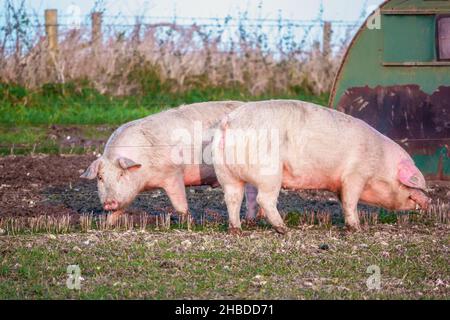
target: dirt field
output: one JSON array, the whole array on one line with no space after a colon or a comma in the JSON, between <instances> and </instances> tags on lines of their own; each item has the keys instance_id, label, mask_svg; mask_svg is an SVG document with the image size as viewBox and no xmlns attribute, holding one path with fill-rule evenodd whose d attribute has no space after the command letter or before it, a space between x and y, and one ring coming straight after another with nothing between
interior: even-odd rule
<instances>
[{"instance_id":1,"label":"dirt field","mask_svg":"<svg viewBox=\"0 0 450 320\"><path fill-rule=\"evenodd\" d=\"M0 167L2 174L0 189L1 200L0 211L0 216L32 216L45 214L54 215L70 214L75 215L86 213L100 214L104 212L97 197L95 181L88 181L78 178L84 169L94 160L96 156L46 156L27 157L17 156L0 159ZM319 192L303 192L300 198L295 192L284 191L280 198L280 206L283 211L310 210L327 210L337 215L340 215L340 207L335 196L331 193ZM190 208L194 217L198 218L205 210L217 213L221 216L225 216L226 210L221 189L206 187L191 187L187 192ZM170 213L172 209L167 197L163 191L156 190L151 192L146 192L138 197L128 211L132 214L145 212L151 214ZM244 213L244 205L241 212Z\"/></svg>"},{"instance_id":2,"label":"dirt field","mask_svg":"<svg viewBox=\"0 0 450 320\"><path fill-rule=\"evenodd\" d=\"M221 190L204 187L188 188L189 204L196 223L208 217L215 222L190 232L182 226L165 229L152 227L139 230L80 228L82 218L91 213L98 218L104 216L96 192L96 182L78 179L81 173L95 157L91 156L21 156L0 158L0 222L30 219L44 215L58 217L71 216L70 223L76 225L68 232L55 232L45 227L38 232L7 230L12 224L0 225L0 299L24 298L29 299L118 299L122 298L175 299L236 299L394 299L448 299L450 291L448 202L449 188L433 185L432 196L434 205L440 204L442 210L420 215L404 213L402 220L394 214L382 214L378 208L361 206L360 210L378 218L375 223L365 223L363 232L354 234L343 232L340 206L334 194L320 191L296 192L283 191L278 204L291 230L287 236L279 236L265 224L245 225L244 236L238 237L226 234L226 213ZM153 222L172 210L165 194L157 190L139 196L129 210L130 215L154 217ZM67 287L68 265L76 265L81 269L80 289L74 290ZM381 272L380 287L372 289L367 286L375 265ZM313 211L327 213L331 218L327 225L310 219Z\"/></svg>"},{"instance_id":3,"label":"dirt field","mask_svg":"<svg viewBox=\"0 0 450 320\"><path fill-rule=\"evenodd\" d=\"M0 217L15 216L63 215L68 214L75 216L82 214L99 214L104 213L98 199L95 181L88 181L78 178L96 156L80 155L62 156L53 155L49 156L13 156L0 158ZM341 220L342 213L340 205L335 194L322 191L304 191L300 192L282 191L279 201L279 208L283 213L321 211L330 213L335 221ZM209 187L192 187L187 192L190 209L195 219L200 220L200 216L206 212L214 213L218 216L225 217L226 211L222 192L220 188L213 189ZM138 197L128 211L130 214L147 213L153 215L171 212L172 208L165 193L159 190L147 192ZM433 185L432 197L434 202L444 203L449 201L450 187ZM367 212L376 212L377 208L361 205L359 210ZM242 215L245 209L243 205Z\"/></svg>"}]
</instances>

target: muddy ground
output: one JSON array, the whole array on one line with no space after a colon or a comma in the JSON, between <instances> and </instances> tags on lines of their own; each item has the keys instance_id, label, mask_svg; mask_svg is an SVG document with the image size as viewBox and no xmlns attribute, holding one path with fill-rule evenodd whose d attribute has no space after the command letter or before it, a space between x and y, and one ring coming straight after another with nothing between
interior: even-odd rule
<instances>
[{"instance_id":1,"label":"muddy ground","mask_svg":"<svg viewBox=\"0 0 450 320\"><path fill-rule=\"evenodd\" d=\"M45 156L11 156L0 158L0 217L15 216L64 215L62 214L78 215L86 213L100 214L104 212L98 200L95 181L88 181L78 178L84 170L95 159L95 155ZM279 200L279 208L281 212L293 212L324 211L332 213L333 218L342 220L341 208L337 198L333 193L321 191L282 191ZM190 187L187 192L190 209L195 219L206 213L222 217L226 217L226 210L221 189L208 187ZM140 195L133 203L128 212L132 214L145 212L154 215L171 212L172 208L166 195L160 189ZM434 202L449 202L450 194L450 187L431 183L432 190L431 195ZM379 209L362 205L359 209L371 212ZM240 214L244 215L244 205Z\"/></svg>"}]
</instances>

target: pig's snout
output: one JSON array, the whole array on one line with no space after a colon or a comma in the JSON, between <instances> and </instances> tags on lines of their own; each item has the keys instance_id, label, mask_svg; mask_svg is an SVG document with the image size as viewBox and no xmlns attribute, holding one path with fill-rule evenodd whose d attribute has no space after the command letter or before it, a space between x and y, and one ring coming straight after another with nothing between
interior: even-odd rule
<instances>
[{"instance_id":1,"label":"pig's snout","mask_svg":"<svg viewBox=\"0 0 450 320\"><path fill-rule=\"evenodd\" d=\"M432 201L430 198L426 198L423 202L418 205L420 206L422 210L427 210L431 204L431 200Z\"/></svg>"},{"instance_id":2,"label":"pig's snout","mask_svg":"<svg viewBox=\"0 0 450 320\"><path fill-rule=\"evenodd\" d=\"M104 210L110 211L114 211L118 209L119 207L119 203L115 200L106 200L103 205Z\"/></svg>"},{"instance_id":3,"label":"pig's snout","mask_svg":"<svg viewBox=\"0 0 450 320\"><path fill-rule=\"evenodd\" d=\"M417 206L421 208L419 209L426 210L427 210L431 202L431 200L425 193L420 190L413 190L410 196L412 200L416 202L416 209L418 209Z\"/></svg>"}]
</instances>

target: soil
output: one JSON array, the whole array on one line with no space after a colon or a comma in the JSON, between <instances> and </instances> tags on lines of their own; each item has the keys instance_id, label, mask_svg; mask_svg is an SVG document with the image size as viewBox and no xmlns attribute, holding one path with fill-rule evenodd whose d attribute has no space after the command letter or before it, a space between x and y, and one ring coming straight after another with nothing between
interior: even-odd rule
<instances>
[{"instance_id":1,"label":"soil","mask_svg":"<svg viewBox=\"0 0 450 320\"><path fill-rule=\"evenodd\" d=\"M105 144L107 139L112 133L116 127L110 126L95 126L95 136L93 137L86 134L85 129L90 127L88 126L71 126L51 125L48 129L47 138L56 141L59 146L64 147L70 147L74 146L87 148L88 147L94 147L99 148Z\"/></svg>"},{"instance_id":2,"label":"soil","mask_svg":"<svg viewBox=\"0 0 450 320\"><path fill-rule=\"evenodd\" d=\"M76 215L87 213L99 214L104 213L97 195L96 181L87 181L79 178L80 175L96 157L92 155L43 155L41 156L11 156L0 158L0 217L13 216L61 215L65 214ZM290 191L282 190L279 199L279 209L283 212L293 212L324 211L331 212L333 216L339 217L342 213L339 202L335 194L329 192L316 190L306 191ZM206 213L226 217L226 209L221 188L205 187L191 187L187 189L189 208L195 220ZM164 192L159 189L139 195L128 210L131 214L144 212L154 215L173 211L169 201ZM449 202L450 194L450 186L430 183L432 201ZM372 211L379 209L361 204L361 210ZM245 205L240 212L244 215Z\"/></svg>"}]
</instances>

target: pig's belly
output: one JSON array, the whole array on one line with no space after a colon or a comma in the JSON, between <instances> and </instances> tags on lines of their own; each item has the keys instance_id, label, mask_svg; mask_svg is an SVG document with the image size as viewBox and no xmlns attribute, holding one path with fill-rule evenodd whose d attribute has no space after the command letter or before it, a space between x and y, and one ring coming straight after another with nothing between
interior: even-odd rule
<instances>
[{"instance_id":1,"label":"pig's belly","mask_svg":"<svg viewBox=\"0 0 450 320\"><path fill-rule=\"evenodd\" d=\"M206 185L217 186L218 184L217 178L215 174L213 166L199 165L193 165L191 166L187 166L184 171L184 182L186 186L195 186Z\"/></svg>"},{"instance_id":2,"label":"pig's belly","mask_svg":"<svg viewBox=\"0 0 450 320\"><path fill-rule=\"evenodd\" d=\"M310 170L302 170L302 174L294 174L289 170L285 166L283 170L282 183L282 187L286 189L292 189L296 190L305 189L318 189L329 190L335 192L340 189L340 182L335 178L330 175Z\"/></svg>"}]
</instances>

